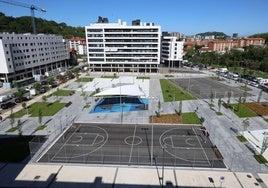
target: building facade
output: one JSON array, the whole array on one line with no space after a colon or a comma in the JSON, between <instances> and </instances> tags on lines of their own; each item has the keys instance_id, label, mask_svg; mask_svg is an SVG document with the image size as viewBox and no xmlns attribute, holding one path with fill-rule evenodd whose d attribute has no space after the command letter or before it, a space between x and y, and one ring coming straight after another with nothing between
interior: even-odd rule
<instances>
[{"instance_id":1,"label":"building facade","mask_svg":"<svg viewBox=\"0 0 268 188\"><path fill-rule=\"evenodd\" d=\"M85 38L77 37L71 37L73 38L69 39L69 44L71 49L72 48L78 53L76 54L82 55L86 55L87 48L86 47L86 40Z\"/></svg>"},{"instance_id":2,"label":"building facade","mask_svg":"<svg viewBox=\"0 0 268 188\"><path fill-rule=\"evenodd\" d=\"M64 39L60 36L39 34L35 35L29 34L16 34L0 33L0 76L1 82L8 83L11 85L12 82L21 80L33 77L39 75L39 76L46 75L53 72L58 70L63 67L67 67L69 58L68 45Z\"/></svg>"},{"instance_id":3,"label":"building facade","mask_svg":"<svg viewBox=\"0 0 268 188\"><path fill-rule=\"evenodd\" d=\"M160 26L156 26L152 23L142 23L138 20L135 20L130 26L120 20L116 23L96 23L85 27L86 32L87 52L88 63L90 68L94 71L115 72L157 72L160 61L161 30Z\"/></svg>"},{"instance_id":4,"label":"building facade","mask_svg":"<svg viewBox=\"0 0 268 188\"><path fill-rule=\"evenodd\" d=\"M161 62L168 66L170 68L176 67L180 67L180 63L183 59L184 52L183 50L184 46L184 42L178 40L178 37L174 36L163 36L162 39L161 58Z\"/></svg>"}]
</instances>

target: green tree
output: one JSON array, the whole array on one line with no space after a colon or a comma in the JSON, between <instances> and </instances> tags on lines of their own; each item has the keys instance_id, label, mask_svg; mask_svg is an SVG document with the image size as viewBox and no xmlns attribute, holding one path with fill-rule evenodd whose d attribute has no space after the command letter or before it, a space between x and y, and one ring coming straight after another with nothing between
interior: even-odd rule
<instances>
[{"instance_id":1,"label":"green tree","mask_svg":"<svg viewBox=\"0 0 268 188\"><path fill-rule=\"evenodd\" d=\"M221 97L218 99L218 107L220 113L221 110L222 101Z\"/></svg>"},{"instance_id":2,"label":"green tree","mask_svg":"<svg viewBox=\"0 0 268 188\"><path fill-rule=\"evenodd\" d=\"M244 132L247 131L247 130L250 125L249 118L247 118L243 120L242 123L244 131Z\"/></svg>"},{"instance_id":3,"label":"green tree","mask_svg":"<svg viewBox=\"0 0 268 188\"><path fill-rule=\"evenodd\" d=\"M159 117L160 116L161 104L160 100L158 101L157 110L157 116Z\"/></svg>"},{"instance_id":4,"label":"green tree","mask_svg":"<svg viewBox=\"0 0 268 188\"><path fill-rule=\"evenodd\" d=\"M37 82L34 84L34 89L39 92L40 92L41 88L41 83Z\"/></svg>"},{"instance_id":5,"label":"green tree","mask_svg":"<svg viewBox=\"0 0 268 188\"><path fill-rule=\"evenodd\" d=\"M15 119L13 111L13 108L11 108L11 113L9 118L10 120L10 124L12 128L14 127Z\"/></svg>"},{"instance_id":6,"label":"green tree","mask_svg":"<svg viewBox=\"0 0 268 188\"><path fill-rule=\"evenodd\" d=\"M28 116L28 110L27 103L25 102L22 103L22 107L25 111L26 110Z\"/></svg>"},{"instance_id":7,"label":"green tree","mask_svg":"<svg viewBox=\"0 0 268 188\"><path fill-rule=\"evenodd\" d=\"M53 85L55 81L54 77L50 77L48 80L48 84L51 85Z\"/></svg>"},{"instance_id":8,"label":"green tree","mask_svg":"<svg viewBox=\"0 0 268 188\"><path fill-rule=\"evenodd\" d=\"M262 96L263 89L262 91L261 89L258 95L257 102L259 103Z\"/></svg>"},{"instance_id":9,"label":"green tree","mask_svg":"<svg viewBox=\"0 0 268 188\"><path fill-rule=\"evenodd\" d=\"M42 123L43 114L41 109L39 109L38 112L38 118L39 124L41 127Z\"/></svg>"},{"instance_id":10,"label":"green tree","mask_svg":"<svg viewBox=\"0 0 268 188\"><path fill-rule=\"evenodd\" d=\"M228 97L227 102L228 107L230 104L230 99L232 95L232 93L233 92L229 91L227 93L227 99Z\"/></svg>"},{"instance_id":11,"label":"green tree","mask_svg":"<svg viewBox=\"0 0 268 188\"><path fill-rule=\"evenodd\" d=\"M238 112L240 110L240 106L242 102L242 100L241 95L238 100L237 109Z\"/></svg>"},{"instance_id":12,"label":"green tree","mask_svg":"<svg viewBox=\"0 0 268 188\"><path fill-rule=\"evenodd\" d=\"M18 89L16 93L15 92L15 96L19 99L22 99L24 95L24 90L22 89Z\"/></svg>"},{"instance_id":13,"label":"green tree","mask_svg":"<svg viewBox=\"0 0 268 188\"><path fill-rule=\"evenodd\" d=\"M210 98L210 103L212 106L214 98L214 93L211 89Z\"/></svg>"},{"instance_id":14,"label":"green tree","mask_svg":"<svg viewBox=\"0 0 268 188\"><path fill-rule=\"evenodd\" d=\"M22 129L22 124L20 118L17 122L17 126L19 134L19 136L22 136L22 132L23 134Z\"/></svg>"},{"instance_id":15,"label":"green tree","mask_svg":"<svg viewBox=\"0 0 268 188\"><path fill-rule=\"evenodd\" d=\"M179 103L179 115L181 115L182 111L182 100L180 100Z\"/></svg>"}]
</instances>

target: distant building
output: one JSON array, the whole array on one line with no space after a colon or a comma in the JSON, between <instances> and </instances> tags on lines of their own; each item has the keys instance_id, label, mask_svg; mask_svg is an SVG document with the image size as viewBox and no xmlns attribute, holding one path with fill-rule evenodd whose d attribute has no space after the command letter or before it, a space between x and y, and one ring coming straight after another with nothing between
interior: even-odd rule
<instances>
[{"instance_id":1,"label":"distant building","mask_svg":"<svg viewBox=\"0 0 268 188\"><path fill-rule=\"evenodd\" d=\"M261 38L243 38L239 40L239 45L240 47L255 46L264 46L265 44L265 39Z\"/></svg>"},{"instance_id":2,"label":"distant building","mask_svg":"<svg viewBox=\"0 0 268 188\"><path fill-rule=\"evenodd\" d=\"M224 53L225 52L230 50L234 48L238 48L239 47L239 43L238 40L213 40L208 43L208 47L210 51L216 51Z\"/></svg>"},{"instance_id":3,"label":"distant building","mask_svg":"<svg viewBox=\"0 0 268 188\"><path fill-rule=\"evenodd\" d=\"M6 83L7 87L11 87L12 82L26 79L30 78L43 76L48 74L52 74L59 71L64 68L68 67L69 53L67 48L68 46L62 36L50 35L39 34L35 35L31 34L16 34L0 33L0 76L1 82Z\"/></svg>"},{"instance_id":4,"label":"distant building","mask_svg":"<svg viewBox=\"0 0 268 188\"><path fill-rule=\"evenodd\" d=\"M233 38L234 39L238 39L238 33L233 33L232 39Z\"/></svg>"},{"instance_id":5,"label":"distant building","mask_svg":"<svg viewBox=\"0 0 268 188\"><path fill-rule=\"evenodd\" d=\"M85 38L77 37L71 37L73 38L69 39L69 44L70 48L71 48L75 50L77 54L81 55L85 55L86 53L87 48L86 47L86 40Z\"/></svg>"},{"instance_id":6,"label":"distant building","mask_svg":"<svg viewBox=\"0 0 268 188\"><path fill-rule=\"evenodd\" d=\"M138 20L134 20L130 26L118 19L118 23L95 23L85 27L86 34L87 50L88 64L93 71L125 72L157 72L160 61L161 30L161 26L156 26L152 23L143 23Z\"/></svg>"},{"instance_id":7,"label":"distant building","mask_svg":"<svg viewBox=\"0 0 268 188\"><path fill-rule=\"evenodd\" d=\"M178 40L178 37L174 36L163 36L162 39L161 59L161 62L168 66L170 68L174 67L178 67L180 66L180 62L183 60L182 58L184 54L183 50L184 44L184 42Z\"/></svg>"}]
</instances>

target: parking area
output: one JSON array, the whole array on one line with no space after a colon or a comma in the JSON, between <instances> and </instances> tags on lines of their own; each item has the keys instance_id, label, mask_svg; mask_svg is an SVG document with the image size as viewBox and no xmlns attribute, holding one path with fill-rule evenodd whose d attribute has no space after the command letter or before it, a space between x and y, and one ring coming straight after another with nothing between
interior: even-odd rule
<instances>
[{"instance_id":1,"label":"parking area","mask_svg":"<svg viewBox=\"0 0 268 188\"><path fill-rule=\"evenodd\" d=\"M91 164L124 165L141 165L158 166L160 165L182 167L226 168L224 162L215 151L209 137L206 137L200 127L189 126L147 125L128 124L124 125L118 124L95 124L89 123L81 124L75 123L58 139L38 161L42 163L82 163Z\"/></svg>"},{"instance_id":2,"label":"parking area","mask_svg":"<svg viewBox=\"0 0 268 188\"><path fill-rule=\"evenodd\" d=\"M210 98L211 92L212 91L214 95L214 98L224 98L228 96L228 92L232 92L232 97L238 97L243 96L243 91L236 87L232 87L211 79L212 78L182 78L180 79L173 79L169 80L171 81L182 88L183 88L189 92L194 96L200 99L206 99ZM246 95L250 96L250 93Z\"/></svg>"}]
</instances>

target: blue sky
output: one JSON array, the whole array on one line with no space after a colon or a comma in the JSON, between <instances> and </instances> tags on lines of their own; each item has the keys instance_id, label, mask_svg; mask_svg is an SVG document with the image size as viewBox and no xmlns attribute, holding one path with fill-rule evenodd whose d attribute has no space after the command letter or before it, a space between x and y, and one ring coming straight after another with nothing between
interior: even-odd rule
<instances>
[{"instance_id":1,"label":"blue sky","mask_svg":"<svg viewBox=\"0 0 268 188\"><path fill-rule=\"evenodd\" d=\"M116 22L120 19L130 24L133 19L140 19L144 22L152 22L162 27L162 31L175 32L179 32L187 35L191 35L208 31L219 31L231 35L236 32L241 36L246 36L257 33L268 32L268 0L180 0L16 0L30 5L32 4L47 10L46 14L35 10L36 17L40 17L44 19L51 20L58 22L64 22L69 25L74 26L84 26L97 21L98 16L107 17L110 22ZM30 15L30 9L20 7L6 4L0 2L0 11L9 16L17 17Z\"/></svg>"}]
</instances>

